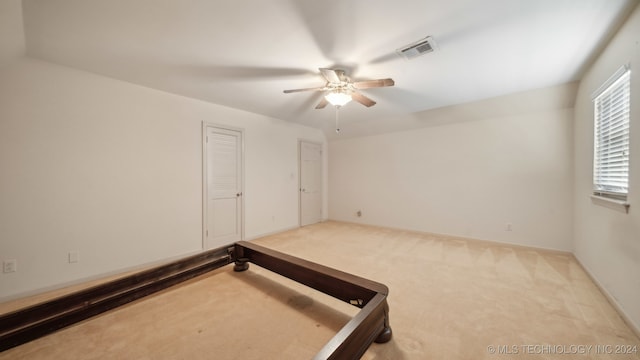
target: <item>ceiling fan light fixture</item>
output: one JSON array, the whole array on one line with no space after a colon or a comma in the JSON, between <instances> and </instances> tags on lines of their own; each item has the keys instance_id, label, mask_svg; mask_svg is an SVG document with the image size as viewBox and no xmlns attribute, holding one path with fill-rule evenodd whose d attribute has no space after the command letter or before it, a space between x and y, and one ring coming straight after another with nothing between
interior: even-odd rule
<instances>
[{"instance_id":1,"label":"ceiling fan light fixture","mask_svg":"<svg viewBox=\"0 0 640 360\"><path fill-rule=\"evenodd\" d=\"M350 102L352 100L352 96L351 95L344 91L333 91L325 95L325 99L331 104L334 106L343 106Z\"/></svg>"},{"instance_id":2,"label":"ceiling fan light fixture","mask_svg":"<svg viewBox=\"0 0 640 360\"><path fill-rule=\"evenodd\" d=\"M326 81L325 86L284 90L283 93L293 93L311 91L323 91L325 95L314 108L317 109L323 109L330 104L338 109L353 100L362 105L368 107L374 106L376 102L358 91L364 89L395 86L394 80L390 78L357 81L353 81L346 75L344 70L338 69L318 68Z\"/></svg>"}]
</instances>

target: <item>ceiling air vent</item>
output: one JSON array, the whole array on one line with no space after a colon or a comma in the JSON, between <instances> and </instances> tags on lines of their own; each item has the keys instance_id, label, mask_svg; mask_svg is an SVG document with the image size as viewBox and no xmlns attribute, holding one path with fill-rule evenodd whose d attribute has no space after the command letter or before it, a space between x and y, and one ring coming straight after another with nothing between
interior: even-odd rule
<instances>
[{"instance_id":1,"label":"ceiling air vent","mask_svg":"<svg viewBox=\"0 0 640 360\"><path fill-rule=\"evenodd\" d=\"M397 49L396 51L398 54L406 59L410 59L435 51L437 47L434 40L431 36L425 38L401 48Z\"/></svg>"}]
</instances>

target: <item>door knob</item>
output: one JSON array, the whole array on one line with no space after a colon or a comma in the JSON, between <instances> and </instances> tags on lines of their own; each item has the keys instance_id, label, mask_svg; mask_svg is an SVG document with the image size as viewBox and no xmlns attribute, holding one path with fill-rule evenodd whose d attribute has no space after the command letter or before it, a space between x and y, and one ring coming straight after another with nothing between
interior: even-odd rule
<instances>
[{"instance_id":1,"label":"door knob","mask_svg":"<svg viewBox=\"0 0 640 360\"><path fill-rule=\"evenodd\" d=\"M242 192L240 192L236 194L236 197L238 197L242 196Z\"/></svg>"}]
</instances>

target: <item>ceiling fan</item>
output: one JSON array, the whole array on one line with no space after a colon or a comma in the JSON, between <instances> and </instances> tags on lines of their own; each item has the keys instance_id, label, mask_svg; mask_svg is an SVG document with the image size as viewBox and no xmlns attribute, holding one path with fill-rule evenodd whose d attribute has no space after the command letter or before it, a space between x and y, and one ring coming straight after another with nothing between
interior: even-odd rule
<instances>
[{"instance_id":1,"label":"ceiling fan","mask_svg":"<svg viewBox=\"0 0 640 360\"><path fill-rule=\"evenodd\" d=\"M371 107L377 103L356 90L392 86L396 83L390 78L373 80L357 81L353 81L346 75L344 70L339 69L319 68L322 75L327 81L325 85L320 87L284 90L284 93L291 93L309 91L326 91L327 93L317 105L314 109L322 109L329 104L340 107L348 103L349 101L354 100L367 107Z\"/></svg>"}]
</instances>

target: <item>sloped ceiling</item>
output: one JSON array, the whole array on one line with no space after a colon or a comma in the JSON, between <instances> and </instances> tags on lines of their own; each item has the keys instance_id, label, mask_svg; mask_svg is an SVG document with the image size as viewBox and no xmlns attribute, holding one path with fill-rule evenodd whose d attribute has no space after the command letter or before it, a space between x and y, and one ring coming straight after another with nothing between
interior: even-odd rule
<instances>
[{"instance_id":1,"label":"sloped ceiling","mask_svg":"<svg viewBox=\"0 0 640 360\"><path fill-rule=\"evenodd\" d=\"M396 87L362 90L378 105L368 108L353 102L343 107L339 112L342 129L366 128L366 121L388 122L384 131L402 129L405 116L431 109L566 83L579 79L581 72L638 0L342 0L23 0L27 52L30 56L153 88L326 130L328 137L334 137L335 110L330 107L320 110L313 109L323 94L309 92L284 95L283 89L319 86L325 84L317 69L321 67L342 68L355 80L393 77ZM439 51L411 60L403 60L394 50L428 35L434 36ZM349 136L360 134L354 129Z\"/></svg>"}]
</instances>

